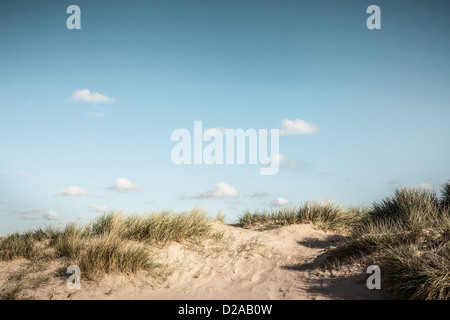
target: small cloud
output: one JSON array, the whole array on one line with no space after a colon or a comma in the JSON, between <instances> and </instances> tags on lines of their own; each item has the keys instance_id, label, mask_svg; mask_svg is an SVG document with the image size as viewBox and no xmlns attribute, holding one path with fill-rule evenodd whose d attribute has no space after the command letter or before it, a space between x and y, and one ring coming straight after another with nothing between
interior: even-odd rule
<instances>
[{"instance_id":1,"label":"small cloud","mask_svg":"<svg viewBox=\"0 0 450 320\"><path fill-rule=\"evenodd\" d=\"M304 164L298 161L288 159L285 155L281 154L276 154L272 156L272 158L271 162L273 162L276 166L278 162L278 167L281 168L300 168L304 167Z\"/></svg>"},{"instance_id":2,"label":"small cloud","mask_svg":"<svg viewBox=\"0 0 450 320\"><path fill-rule=\"evenodd\" d=\"M401 189L405 189L410 190L415 189L419 189L432 191L437 190L441 188L441 185L436 183L437 184L419 183L421 184L410 186L402 186Z\"/></svg>"},{"instance_id":3,"label":"small cloud","mask_svg":"<svg viewBox=\"0 0 450 320\"><path fill-rule=\"evenodd\" d=\"M417 186L417 187L421 189L428 190L433 191L431 190L436 190L440 189L441 185L439 184L434 184L422 183Z\"/></svg>"},{"instance_id":4,"label":"small cloud","mask_svg":"<svg viewBox=\"0 0 450 320\"><path fill-rule=\"evenodd\" d=\"M276 206L278 207L285 206L290 204L290 200L289 202L287 199L280 197L276 199L272 202L271 201L272 206Z\"/></svg>"},{"instance_id":5,"label":"small cloud","mask_svg":"<svg viewBox=\"0 0 450 320\"><path fill-rule=\"evenodd\" d=\"M37 220L41 218L37 216L26 215L22 215L24 216L20 216L19 219L22 220Z\"/></svg>"},{"instance_id":6,"label":"small cloud","mask_svg":"<svg viewBox=\"0 0 450 320\"><path fill-rule=\"evenodd\" d=\"M319 172L318 175L323 176L333 176L336 174L333 172Z\"/></svg>"},{"instance_id":7,"label":"small cloud","mask_svg":"<svg viewBox=\"0 0 450 320\"><path fill-rule=\"evenodd\" d=\"M92 212L99 213L104 213L108 211L109 210L108 206L102 205L96 205L93 204L89 205L89 207L90 208Z\"/></svg>"},{"instance_id":8,"label":"small cloud","mask_svg":"<svg viewBox=\"0 0 450 320\"><path fill-rule=\"evenodd\" d=\"M91 92L91 91L87 89L83 89L81 90L77 90L73 92L71 97L68 101L75 101L73 102L80 101L84 102L103 103L113 103L114 99L102 94L95 92Z\"/></svg>"},{"instance_id":9,"label":"small cloud","mask_svg":"<svg viewBox=\"0 0 450 320\"><path fill-rule=\"evenodd\" d=\"M7 204L7 201L6 200L2 200L1 203L2 204Z\"/></svg>"},{"instance_id":10,"label":"small cloud","mask_svg":"<svg viewBox=\"0 0 450 320\"><path fill-rule=\"evenodd\" d=\"M86 194L87 190L81 188L76 186L71 186L57 192L55 193L61 195L66 196L78 196Z\"/></svg>"},{"instance_id":11,"label":"small cloud","mask_svg":"<svg viewBox=\"0 0 450 320\"><path fill-rule=\"evenodd\" d=\"M27 173L23 171L19 171L18 174L22 176L28 176L28 173Z\"/></svg>"},{"instance_id":12,"label":"small cloud","mask_svg":"<svg viewBox=\"0 0 450 320\"><path fill-rule=\"evenodd\" d=\"M101 118L106 117L106 114L99 112L86 112L86 115L91 118Z\"/></svg>"},{"instance_id":13,"label":"small cloud","mask_svg":"<svg viewBox=\"0 0 450 320\"><path fill-rule=\"evenodd\" d=\"M4 169L0 172L4 175L8 175L9 173L9 171Z\"/></svg>"},{"instance_id":14,"label":"small cloud","mask_svg":"<svg viewBox=\"0 0 450 320\"><path fill-rule=\"evenodd\" d=\"M418 185L418 188L428 190L434 190L434 186L430 184L426 183L420 183L422 184Z\"/></svg>"},{"instance_id":15,"label":"small cloud","mask_svg":"<svg viewBox=\"0 0 450 320\"><path fill-rule=\"evenodd\" d=\"M106 189L110 189L115 190L121 192L131 191L135 191L138 190L138 186L133 183L129 180L125 178L116 178L114 181L114 186L112 186Z\"/></svg>"},{"instance_id":16,"label":"small cloud","mask_svg":"<svg viewBox=\"0 0 450 320\"><path fill-rule=\"evenodd\" d=\"M386 183L389 185L395 185L400 183L400 181L398 180L391 180Z\"/></svg>"},{"instance_id":17,"label":"small cloud","mask_svg":"<svg viewBox=\"0 0 450 320\"><path fill-rule=\"evenodd\" d=\"M4 211L4 209L2 208L0 208L0 212Z\"/></svg>"},{"instance_id":18,"label":"small cloud","mask_svg":"<svg viewBox=\"0 0 450 320\"><path fill-rule=\"evenodd\" d=\"M306 121L298 119L294 120L283 119L282 122L282 128L280 131L280 135L302 135L313 134L317 132L318 127L314 124L307 123Z\"/></svg>"},{"instance_id":19,"label":"small cloud","mask_svg":"<svg viewBox=\"0 0 450 320\"><path fill-rule=\"evenodd\" d=\"M14 211L14 213L22 214L26 214L37 213L43 212L43 209L41 208L32 208L34 209L22 210L18 211Z\"/></svg>"},{"instance_id":20,"label":"small cloud","mask_svg":"<svg viewBox=\"0 0 450 320\"><path fill-rule=\"evenodd\" d=\"M50 211L46 211L43 216L44 219L47 220L51 221L52 220L61 220L59 213L53 210L48 210Z\"/></svg>"},{"instance_id":21,"label":"small cloud","mask_svg":"<svg viewBox=\"0 0 450 320\"><path fill-rule=\"evenodd\" d=\"M234 197L238 197L238 193L235 187L232 186L224 182L220 182L216 184L216 189L210 190L208 190L202 193L189 197L192 199L214 199L221 198Z\"/></svg>"},{"instance_id":22,"label":"small cloud","mask_svg":"<svg viewBox=\"0 0 450 320\"><path fill-rule=\"evenodd\" d=\"M251 194L244 194L244 197L249 198L260 198L265 197L271 195L267 192L263 191L258 191L258 192Z\"/></svg>"}]
</instances>

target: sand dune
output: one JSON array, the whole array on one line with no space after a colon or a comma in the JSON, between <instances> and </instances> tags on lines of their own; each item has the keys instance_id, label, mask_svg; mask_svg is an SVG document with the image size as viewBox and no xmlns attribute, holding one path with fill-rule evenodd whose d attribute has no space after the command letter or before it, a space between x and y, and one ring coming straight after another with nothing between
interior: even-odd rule
<instances>
[{"instance_id":1,"label":"sand dune","mask_svg":"<svg viewBox=\"0 0 450 320\"><path fill-rule=\"evenodd\" d=\"M323 270L317 267L324 255L325 248L335 245L342 240L342 236L317 230L312 225L294 225L267 231L254 231L216 223L213 229L222 235L218 240L211 239L198 243L186 242L182 244L176 243L153 250L153 254L163 267L156 269L150 273L142 272L135 275L106 275L96 282L83 280L81 290L70 290L66 287L64 271L64 261L56 261L37 272L35 278L46 275L49 280L37 288L23 290L23 298L46 299L376 299L385 298L383 290L370 291L365 283L368 276L365 272L365 266L354 264L342 267L338 270ZM33 272L26 260L0 263L0 286L5 285L11 280L11 275L24 268Z\"/></svg>"}]
</instances>

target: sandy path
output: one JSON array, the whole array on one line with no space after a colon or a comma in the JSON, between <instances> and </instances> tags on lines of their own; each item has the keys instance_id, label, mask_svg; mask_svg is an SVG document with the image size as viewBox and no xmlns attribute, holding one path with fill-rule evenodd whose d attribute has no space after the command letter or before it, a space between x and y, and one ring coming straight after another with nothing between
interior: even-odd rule
<instances>
[{"instance_id":1,"label":"sandy path","mask_svg":"<svg viewBox=\"0 0 450 320\"><path fill-rule=\"evenodd\" d=\"M158 261L168 266L171 272L164 281L155 282L153 277L143 274L131 277L124 275L108 275L98 283L82 283L82 289L77 291L69 291L61 279L53 281L34 293L34 298L41 299L216 299L373 299L384 298L382 290L371 291L366 288L365 282L368 276L364 272L364 266L356 265L343 267L339 270L325 271L316 268L317 264L323 257L324 249L340 240L341 236L316 230L311 225L295 225L263 232L236 228L228 225L216 224L215 229L223 234L222 238L195 244L175 244L155 250L154 254L158 257ZM0 267L0 283L7 272L4 262Z\"/></svg>"}]
</instances>

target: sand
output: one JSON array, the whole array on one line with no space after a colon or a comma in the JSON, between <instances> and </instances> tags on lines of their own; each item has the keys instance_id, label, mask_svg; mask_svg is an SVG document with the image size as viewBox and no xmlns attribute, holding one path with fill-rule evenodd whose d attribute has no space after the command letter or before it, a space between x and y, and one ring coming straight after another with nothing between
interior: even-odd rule
<instances>
[{"instance_id":1,"label":"sand","mask_svg":"<svg viewBox=\"0 0 450 320\"><path fill-rule=\"evenodd\" d=\"M213 227L221 237L197 243L187 242L182 244L176 243L152 250L159 264L164 266L149 272L141 272L135 275L120 274L106 275L95 282L82 280L81 290L68 290L65 282L67 277L64 273L65 261L54 261L49 265L31 268L29 261L21 260L0 263L0 287L12 286L14 275L20 274L21 270L27 270L29 279L48 279L34 288L22 290L20 298L39 299L194 299L242 299L287 300L305 299L309 300L322 299L387 299L384 290L369 290L366 286L366 281L369 275L365 273L366 266L354 263L340 267L334 270L323 270L317 266L326 256L325 249L330 246L336 246L343 236L318 230L310 225L293 225L274 230L259 231L237 228L233 226L217 223Z\"/></svg>"}]
</instances>

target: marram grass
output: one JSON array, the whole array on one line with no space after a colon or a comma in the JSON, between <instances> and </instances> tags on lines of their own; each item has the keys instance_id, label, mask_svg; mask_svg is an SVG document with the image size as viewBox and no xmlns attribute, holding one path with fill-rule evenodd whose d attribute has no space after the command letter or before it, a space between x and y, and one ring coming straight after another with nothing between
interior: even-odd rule
<instances>
[{"instance_id":1,"label":"marram grass","mask_svg":"<svg viewBox=\"0 0 450 320\"><path fill-rule=\"evenodd\" d=\"M102 274L114 272L129 272L133 273L154 268L156 264L152 261L150 251L152 243L162 245L173 241L180 242L192 239L197 239L211 236L211 221L201 209L194 209L190 211L177 214L167 211L159 212L146 216L133 215L128 217L121 213L114 213L104 214L85 226L81 226L75 223L70 223L61 229L50 227L27 232L21 234L17 233L12 234L0 241L0 261L8 261L23 258L34 260L50 260L56 258L67 259L68 263L78 265L82 272L82 276L92 279Z\"/></svg>"},{"instance_id":2,"label":"marram grass","mask_svg":"<svg viewBox=\"0 0 450 320\"><path fill-rule=\"evenodd\" d=\"M253 228L261 230L277 228L282 226L296 224L313 224L324 230L338 231L345 232L352 228L362 217L366 209L353 207L351 208L345 208L330 202L308 202L297 207L284 208L273 210L258 211L254 212L246 211L239 219L237 225L244 228Z\"/></svg>"},{"instance_id":3,"label":"marram grass","mask_svg":"<svg viewBox=\"0 0 450 320\"><path fill-rule=\"evenodd\" d=\"M408 299L450 300L450 207L448 203L449 199L450 183L446 182L443 186L439 197L435 192L418 189L404 189L396 190L394 195L374 204L367 214L352 230L350 237L342 244L329 252L328 262L342 261L357 256L368 261L376 261L389 280L389 286L395 298Z\"/></svg>"}]
</instances>

